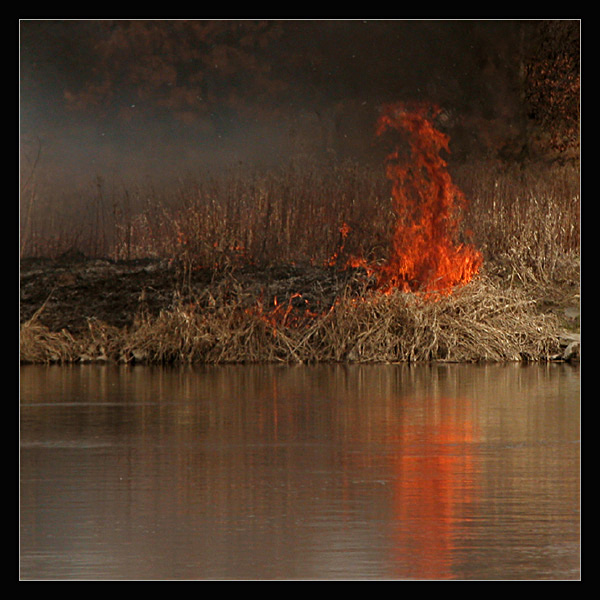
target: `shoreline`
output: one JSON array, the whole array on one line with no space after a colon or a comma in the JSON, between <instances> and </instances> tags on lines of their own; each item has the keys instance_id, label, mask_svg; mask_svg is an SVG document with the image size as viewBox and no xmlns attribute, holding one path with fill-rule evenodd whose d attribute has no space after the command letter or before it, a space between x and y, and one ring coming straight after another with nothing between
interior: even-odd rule
<instances>
[{"instance_id":1,"label":"shoreline","mask_svg":"<svg viewBox=\"0 0 600 600\"><path fill-rule=\"evenodd\" d=\"M122 261L88 258L75 252L55 259L21 259L20 364L113 362L123 364L177 364L288 363L503 362L580 361L580 334L569 330L568 324L549 303L485 275L448 294L427 300L417 294L397 292L388 295L377 291L365 270L311 265L233 266L218 269L192 268L165 260L145 259Z\"/></svg>"}]
</instances>

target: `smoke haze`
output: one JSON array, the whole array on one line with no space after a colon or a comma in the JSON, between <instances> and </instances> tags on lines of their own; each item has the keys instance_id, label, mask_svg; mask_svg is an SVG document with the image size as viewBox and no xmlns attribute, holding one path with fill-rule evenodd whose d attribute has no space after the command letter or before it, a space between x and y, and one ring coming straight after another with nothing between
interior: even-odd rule
<instances>
[{"instance_id":1,"label":"smoke haze","mask_svg":"<svg viewBox=\"0 0 600 600\"><path fill-rule=\"evenodd\" d=\"M528 24L512 21L349 21L21 21L20 26L20 116L23 171L32 164L32 156L41 150L37 174L59 184L97 177L172 177L182 173L237 164L271 164L297 156L313 158L332 157L379 161L386 151L376 148L374 128L381 105L398 100L426 100L442 106L457 157L507 140L520 127L518 51Z\"/></svg>"}]
</instances>

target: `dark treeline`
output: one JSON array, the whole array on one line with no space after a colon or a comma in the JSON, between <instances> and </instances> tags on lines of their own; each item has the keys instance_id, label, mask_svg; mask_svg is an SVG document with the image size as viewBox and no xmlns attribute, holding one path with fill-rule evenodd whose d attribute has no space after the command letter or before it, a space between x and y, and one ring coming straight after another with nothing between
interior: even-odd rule
<instances>
[{"instance_id":1,"label":"dark treeline","mask_svg":"<svg viewBox=\"0 0 600 600\"><path fill-rule=\"evenodd\" d=\"M373 152L373 128L382 105L389 102L418 100L434 103L445 109L440 124L451 137L454 159L489 157L523 161L528 158L570 156L578 149L580 50L580 23L576 20L542 21L396 21L290 21L22 21L21 26L21 111L23 136L54 140L55 148L76 130L78 143L109 145L118 157L135 153L158 154L183 147L224 146L230 141L239 148L234 157L259 159L262 153L278 156L284 143L351 157ZM54 146L47 141L45 151L50 153ZM77 159L77 149L68 158Z\"/></svg>"}]
</instances>

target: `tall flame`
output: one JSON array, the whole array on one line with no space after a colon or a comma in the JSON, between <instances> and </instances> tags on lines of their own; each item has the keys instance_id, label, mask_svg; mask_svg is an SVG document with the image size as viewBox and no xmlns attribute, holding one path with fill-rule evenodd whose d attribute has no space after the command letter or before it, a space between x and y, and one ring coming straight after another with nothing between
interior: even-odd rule
<instances>
[{"instance_id":1,"label":"tall flame","mask_svg":"<svg viewBox=\"0 0 600 600\"><path fill-rule=\"evenodd\" d=\"M467 283L478 271L483 261L481 253L471 246L458 241L463 210L467 204L465 196L453 182L446 168L447 164L440 154L442 150L448 151L449 137L435 128L433 120L440 112L439 108L421 104L409 105L397 103L385 107L376 127L378 136L390 129L408 133L409 157L403 156L397 148L387 158L387 176L392 182L392 199L397 218L388 261L377 270L379 288L386 292L396 287L403 291L410 291L451 293L453 287Z\"/></svg>"}]
</instances>

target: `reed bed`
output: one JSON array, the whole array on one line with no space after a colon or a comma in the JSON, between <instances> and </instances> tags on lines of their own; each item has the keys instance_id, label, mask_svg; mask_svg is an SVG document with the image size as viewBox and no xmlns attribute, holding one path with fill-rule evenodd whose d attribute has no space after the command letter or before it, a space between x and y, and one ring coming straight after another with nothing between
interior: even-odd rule
<instances>
[{"instance_id":1,"label":"reed bed","mask_svg":"<svg viewBox=\"0 0 600 600\"><path fill-rule=\"evenodd\" d=\"M346 227L342 259L353 255L369 261L386 260L395 217L390 199L390 186L383 169L347 162L322 165L308 161L266 170L241 168L218 174L198 174L180 178L171 185L135 184L111 187L101 179L75 195L37 188L22 195L21 257L57 256L75 247L87 256L129 259L153 257L186 262L192 267L232 266L250 262L256 264L325 263L341 249L341 230ZM517 283L572 278L577 275L572 268L580 250L580 192L579 170L575 165L513 166L492 162L463 164L453 168L453 179L465 193L469 204L463 222L475 246L483 252L488 271L493 270Z\"/></svg>"},{"instance_id":2,"label":"reed bed","mask_svg":"<svg viewBox=\"0 0 600 600\"><path fill-rule=\"evenodd\" d=\"M117 328L92 318L87 331L75 337L68 330L50 331L39 319L44 307L21 327L21 359L25 362L68 362L92 360L161 363L193 363L358 361L362 362L543 360L558 353L559 324L553 314L544 314L544 305L579 303L579 173L573 166L529 170L483 165L464 165L452 175L471 203L463 222L469 239L484 255L484 270L469 284L434 299L398 292L386 295L373 290L341 289L334 302L312 314L288 298L276 307L261 305L258 298L232 283L226 296L196 289L154 316L140 311L131 327ZM259 269L272 265L327 265L342 269L346 258L360 257L371 263L386 260L394 217L384 171L343 164L321 169L314 165L293 165L267 173L231 173L226 177L182 180L178 186L161 191L138 188L108 194L99 181L95 189L93 239L79 247L86 253L125 259L152 257L171 261L177 266L181 290L186 290L186 278L199 268L235 271L248 263ZM44 221L29 202L23 252L40 256L61 246L54 242L45 248L41 233L32 225ZM80 242L86 236L82 224Z\"/></svg>"},{"instance_id":3,"label":"reed bed","mask_svg":"<svg viewBox=\"0 0 600 600\"><path fill-rule=\"evenodd\" d=\"M496 164L462 165L455 177L469 199L469 211L466 217L466 226L471 231L475 245L482 251L488 273L501 278L506 286L518 285L528 288L535 297L553 295L557 286L579 282L580 241L580 174L575 165L548 165L531 167L527 169Z\"/></svg>"},{"instance_id":4,"label":"reed bed","mask_svg":"<svg viewBox=\"0 0 600 600\"><path fill-rule=\"evenodd\" d=\"M299 363L330 362L407 362L430 361L472 362L485 361L534 361L548 359L559 352L559 327L555 316L536 313L534 303L517 289L501 289L487 278L479 278L449 294L426 298L417 294L396 292L385 295L372 290L359 295L354 292L341 295L329 310L317 315L291 303L267 310L258 303L249 307L242 293L223 299L198 298L196 302L179 301L156 317L140 314L131 328L117 329L91 319L88 333L76 339L67 332L52 333L39 323L37 315L22 327L21 357L24 362L61 362L108 360L130 363L231 363L276 362Z\"/></svg>"},{"instance_id":5,"label":"reed bed","mask_svg":"<svg viewBox=\"0 0 600 600\"><path fill-rule=\"evenodd\" d=\"M341 227L347 225L351 232L346 241L345 251L369 259L382 258L394 217L389 198L390 193L383 166L378 169L347 162L320 164L310 161L292 161L285 165L268 169L245 167L214 173L200 173L181 177L168 184L132 183L111 186L101 179L76 194L68 195L60 190L35 190L35 198L29 191L22 196L21 257L57 256L75 247L87 256L125 260L151 257L169 259L187 263L191 267L220 267L250 262L262 265L306 262L323 265L339 248Z\"/></svg>"},{"instance_id":6,"label":"reed bed","mask_svg":"<svg viewBox=\"0 0 600 600\"><path fill-rule=\"evenodd\" d=\"M65 329L58 332L53 332L39 321L39 316L43 310L43 306L20 329L20 357L22 362L29 363L65 363L78 361L82 358L81 342L75 338Z\"/></svg>"}]
</instances>

